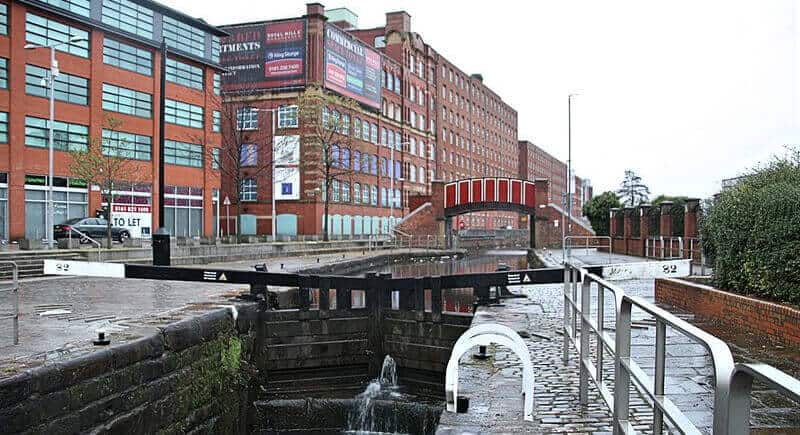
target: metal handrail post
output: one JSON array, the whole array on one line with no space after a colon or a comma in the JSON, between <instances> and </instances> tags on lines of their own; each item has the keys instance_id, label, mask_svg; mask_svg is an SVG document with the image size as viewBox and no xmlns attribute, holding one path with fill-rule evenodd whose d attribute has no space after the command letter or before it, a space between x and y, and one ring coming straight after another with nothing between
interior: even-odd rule
<instances>
[{"instance_id":1,"label":"metal handrail post","mask_svg":"<svg viewBox=\"0 0 800 435\"><path fill-rule=\"evenodd\" d=\"M571 266L565 262L563 272L564 276L563 297L563 308L564 312L563 325L563 354L562 358L564 363L569 362L569 336L570 332L569 329L571 306L569 296L569 279L571 275Z\"/></svg>"},{"instance_id":2,"label":"metal handrail post","mask_svg":"<svg viewBox=\"0 0 800 435\"><path fill-rule=\"evenodd\" d=\"M581 281L581 324L580 347L579 352L580 356L579 373L579 403L582 405L588 405L588 393L589 375L587 365L589 356L590 320L589 322L591 300L590 293L591 283L588 276ZM598 348L602 348L602 343L598 340Z\"/></svg>"}]
</instances>

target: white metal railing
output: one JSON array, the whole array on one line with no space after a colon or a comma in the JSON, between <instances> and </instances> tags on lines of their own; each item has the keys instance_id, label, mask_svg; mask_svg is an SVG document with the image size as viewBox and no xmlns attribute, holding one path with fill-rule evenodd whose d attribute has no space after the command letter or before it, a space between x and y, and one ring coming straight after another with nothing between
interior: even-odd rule
<instances>
[{"instance_id":1,"label":"white metal railing","mask_svg":"<svg viewBox=\"0 0 800 435\"><path fill-rule=\"evenodd\" d=\"M688 238L677 236L666 237L662 236L651 236L645 239L644 253L646 258L667 259L680 259L689 258L694 272L694 267L699 266L699 275L705 275L708 267L705 256L698 238L690 237Z\"/></svg>"},{"instance_id":2,"label":"white metal railing","mask_svg":"<svg viewBox=\"0 0 800 435\"><path fill-rule=\"evenodd\" d=\"M72 233L73 232L79 235L83 239L85 239L89 241L93 244L97 246L98 251L97 252L97 260L98 262L102 261L102 244L98 241L92 238L86 234L70 226L66 228L68 228L69 232L70 247L71 247Z\"/></svg>"},{"instance_id":3,"label":"white metal railing","mask_svg":"<svg viewBox=\"0 0 800 435\"><path fill-rule=\"evenodd\" d=\"M760 365L735 365L730 351L725 342L639 297L626 295L621 288L577 266L566 262L564 270L563 360L567 363L571 344L578 352L580 365L579 386L580 404L588 404L588 383L590 378L599 390L601 397L613 412L613 428L615 434L634 433L630 420L630 386L634 386L653 409L652 431L656 434L662 433L665 423L682 433L696 434L700 432L689 419L665 394L666 327L670 328L706 348L710 355L714 374L713 434L749 433L750 386L754 377L778 389L796 400L800 400L800 381L770 366ZM656 333L654 377L650 378L631 357L631 333L632 311L634 307L654 317ZM607 319L605 297L607 292L613 296L615 312L613 316L616 331L614 338L603 330ZM603 362L606 353L614 358L613 393L604 382ZM592 354L589 341L593 335L596 339L596 348ZM592 318L593 300L597 318ZM596 296L592 298L593 287Z\"/></svg>"},{"instance_id":4,"label":"white metal railing","mask_svg":"<svg viewBox=\"0 0 800 435\"><path fill-rule=\"evenodd\" d=\"M584 248L587 255L590 248L608 248L608 259L610 264L612 258L613 244L612 238L608 236L565 236L562 240L562 263L567 262L571 256L573 248ZM582 244L573 244L573 242L579 242L581 241L585 242ZM607 241L605 245L599 243L603 241Z\"/></svg>"},{"instance_id":5,"label":"white metal railing","mask_svg":"<svg viewBox=\"0 0 800 435\"><path fill-rule=\"evenodd\" d=\"M800 407L800 381L773 367L765 364L737 364L731 379L730 392L730 399L728 411L731 421L729 425L729 435L749 435L751 404L751 394L753 381L756 380L792 399Z\"/></svg>"},{"instance_id":6,"label":"white metal railing","mask_svg":"<svg viewBox=\"0 0 800 435\"><path fill-rule=\"evenodd\" d=\"M13 305L13 310L9 313L0 312L0 319L12 319L12 325L13 345L19 345L19 267L14 261L0 261L0 268L11 268L11 283L10 287L0 287L0 292L8 291L12 293Z\"/></svg>"}]
</instances>

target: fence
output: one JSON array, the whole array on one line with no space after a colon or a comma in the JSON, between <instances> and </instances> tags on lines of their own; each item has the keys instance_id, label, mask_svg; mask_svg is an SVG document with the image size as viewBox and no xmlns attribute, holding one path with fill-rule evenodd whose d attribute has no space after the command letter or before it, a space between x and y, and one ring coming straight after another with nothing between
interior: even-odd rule
<instances>
[{"instance_id":1,"label":"fence","mask_svg":"<svg viewBox=\"0 0 800 435\"><path fill-rule=\"evenodd\" d=\"M703 252L700 240L699 238L671 237L659 236L645 238L644 252L644 256L648 258L665 259L690 259L694 274L695 269L701 275L705 275L709 266Z\"/></svg>"},{"instance_id":2,"label":"fence","mask_svg":"<svg viewBox=\"0 0 800 435\"><path fill-rule=\"evenodd\" d=\"M4 320L7 319L12 319L12 337L14 346L19 344L19 269L17 263L10 261L0 261L0 269L11 269L11 277L10 284L0 288L0 293L9 292L12 294L12 310L9 312L0 312L0 319Z\"/></svg>"},{"instance_id":3,"label":"fence","mask_svg":"<svg viewBox=\"0 0 800 435\"><path fill-rule=\"evenodd\" d=\"M665 394L666 327L670 328L706 348L710 356L714 372L713 434L749 433L750 386L754 377L782 391L795 400L800 400L800 382L779 370L769 366L734 365L730 350L724 342L639 297L626 295L622 289L585 270L566 262L564 272L563 360L568 362L570 346L574 347L579 355L580 372L579 379L579 399L582 404L588 404L588 385L590 378L596 386L603 400L613 412L613 428L615 434L635 432L629 421L631 384L644 397L653 410L654 416L652 426L653 433L661 434L666 424L682 433L700 433L689 419ZM656 331L654 375L651 379L631 357L631 328L633 307L654 317ZM603 330L607 319L605 296L608 292L613 298L616 335L612 337ZM606 355L613 357L613 392L604 381L603 363ZM593 352L589 345L593 336L597 345ZM596 311L596 319L592 319L592 301Z\"/></svg>"}]
</instances>

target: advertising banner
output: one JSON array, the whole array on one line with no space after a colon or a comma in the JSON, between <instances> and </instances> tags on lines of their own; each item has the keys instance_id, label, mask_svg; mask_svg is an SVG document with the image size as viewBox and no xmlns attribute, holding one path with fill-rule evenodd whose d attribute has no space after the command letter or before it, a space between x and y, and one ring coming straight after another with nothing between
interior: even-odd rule
<instances>
[{"instance_id":1,"label":"advertising banner","mask_svg":"<svg viewBox=\"0 0 800 435\"><path fill-rule=\"evenodd\" d=\"M279 22L258 24L225 29L231 35L221 40L220 64L229 71L223 75L222 86L223 90L229 91L246 89L251 90L277 88L303 85L305 81L305 60L306 40L305 19Z\"/></svg>"},{"instance_id":2,"label":"advertising banner","mask_svg":"<svg viewBox=\"0 0 800 435\"><path fill-rule=\"evenodd\" d=\"M300 200L300 172L299 168L300 156L300 135L287 135L285 136L274 136L273 143L273 153L274 157L273 174L275 196L276 200Z\"/></svg>"},{"instance_id":3,"label":"advertising banner","mask_svg":"<svg viewBox=\"0 0 800 435\"><path fill-rule=\"evenodd\" d=\"M382 64L380 54L355 38L347 34L333 25L325 24L325 54L324 58L325 80L325 87L343 95L378 109L381 105L381 97L380 80Z\"/></svg>"},{"instance_id":4,"label":"advertising banner","mask_svg":"<svg viewBox=\"0 0 800 435\"><path fill-rule=\"evenodd\" d=\"M111 217L113 226L124 228L128 230L132 238L141 238L148 239L151 237L152 215L152 207L149 205L134 205L112 204L112 210Z\"/></svg>"}]
</instances>

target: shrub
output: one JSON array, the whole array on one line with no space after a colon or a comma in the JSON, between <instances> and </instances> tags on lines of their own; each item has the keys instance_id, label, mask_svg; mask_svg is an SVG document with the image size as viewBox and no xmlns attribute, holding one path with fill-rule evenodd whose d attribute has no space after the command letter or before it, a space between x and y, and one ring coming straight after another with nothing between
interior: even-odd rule
<instances>
[{"instance_id":1,"label":"shrub","mask_svg":"<svg viewBox=\"0 0 800 435\"><path fill-rule=\"evenodd\" d=\"M610 226L610 208L619 208L621 205L617 195L613 192L608 191L594 197L587 202L584 207L584 214L589 220L593 229L598 236L608 236Z\"/></svg>"},{"instance_id":2,"label":"shrub","mask_svg":"<svg viewBox=\"0 0 800 435\"><path fill-rule=\"evenodd\" d=\"M709 208L701 221L701 233L707 253L713 261L716 286L736 292L756 295L794 304L800 304L800 213L800 151L794 150L784 157L775 158L771 163L748 174L735 186L722 192Z\"/></svg>"}]
</instances>

